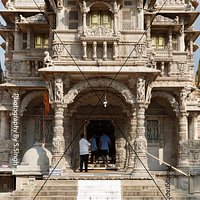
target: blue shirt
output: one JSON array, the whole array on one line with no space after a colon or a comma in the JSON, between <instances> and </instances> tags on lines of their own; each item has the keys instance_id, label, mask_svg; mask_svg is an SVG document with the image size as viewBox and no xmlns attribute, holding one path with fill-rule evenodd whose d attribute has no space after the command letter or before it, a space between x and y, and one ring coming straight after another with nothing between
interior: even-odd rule
<instances>
[{"instance_id":1,"label":"blue shirt","mask_svg":"<svg viewBox=\"0 0 200 200\"><path fill-rule=\"evenodd\" d=\"M94 137L92 137L91 144L91 151L96 151L97 149L96 138Z\"/></svg>"},{"instance_id":2,"label":"blue shirt","mask_svg":"<svg viewBox=\"0 0 200 200\"><path fill-rule=\"evenodd\" d=\"M110 140L110 138L106 135L105 134L101 136L100 141L100 149L103 150L109 150Z\"/></svg>"}]
</instances>

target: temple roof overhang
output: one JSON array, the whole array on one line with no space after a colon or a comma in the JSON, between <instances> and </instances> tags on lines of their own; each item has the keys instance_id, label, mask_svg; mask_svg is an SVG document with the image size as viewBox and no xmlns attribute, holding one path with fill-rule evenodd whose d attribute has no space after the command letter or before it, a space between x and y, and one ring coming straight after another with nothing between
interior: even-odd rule
<instances>
[{"instance_id":1,"label":"temple roof overhang","mask_svg":"<svg viewBox=\"0 0 200 200\"><path fill-rule=\"evenodd\" d=\"M63 74L71 76L75 76L80 75L78 76L83 76L82 73L86 76L112 76L117 75L118 77L123 76L143 76L149 79L153 80L157 78L160 73L160 70L155 69L146 67L144 66L123 66L125 67L117 66L113 67L101 66L96 67L86 66L52 66L50 67L42 68L38 70L43 76L48 77L48 75L55 74Z\"/></svg>"},{"instance_id":2,"label":"temple roof overhang","mask_svg":"<svg viewBox=\"0 0 200 200\"><path fill-rule=\"evenodd\" d=\"M194 23L198 17L200 13L200 12L194 11L161 11L163 10L159 11L159 13L157 12L146 12L145 15L152 15L152 16L154 20L154 16L158 14L168 18L175 19L176 19L177 16L182 16L186 18L187 18L188 22L188 23L190 26L194 24Z\"/></svg>"}]
</instances>

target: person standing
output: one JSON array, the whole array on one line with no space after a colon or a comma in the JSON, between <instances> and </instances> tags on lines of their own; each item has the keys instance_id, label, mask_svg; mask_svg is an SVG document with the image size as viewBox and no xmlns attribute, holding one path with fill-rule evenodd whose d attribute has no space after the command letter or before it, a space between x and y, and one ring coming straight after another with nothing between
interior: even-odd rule
<instances>
[{"instance_id":1,"label":"person standing","mask_svg":"<svg viewBox=\"0 0 200 200\"><path fill-rule=\"evenodd\" d=\"M111 144L110 139L106 134L103 134L100 138L100 144L99 142L102 157L103 161L103 163L107 165L108 163L108 159L109 149Z\"/></svg>"},{"instance_id":2,"label":"person standing","mask_svg":"<svg viewBox=\"0 0 200 200\"><path fill-rule=\"evenodd\" d=\"M84 171L83 170L83 165L84 163L85 171L86 173L88 170L88 166L89 152L89 148L91 144L85 139L85 136L82 132L81 137L81 138L79 142L80 158L80 172Z\"/></svg>"},{"instance_id":3,"label":"person standing","mask_svg":"<svg viewBox=\"0 0 200 200\"><path fill-rule=\"evenodd\" d=\"M98 150L96 138L96 135L94 135L91 139L91 154L90 161L92 165L93 163L93 159L95 164L98 158Z\"/></svg>"}]
</instances>

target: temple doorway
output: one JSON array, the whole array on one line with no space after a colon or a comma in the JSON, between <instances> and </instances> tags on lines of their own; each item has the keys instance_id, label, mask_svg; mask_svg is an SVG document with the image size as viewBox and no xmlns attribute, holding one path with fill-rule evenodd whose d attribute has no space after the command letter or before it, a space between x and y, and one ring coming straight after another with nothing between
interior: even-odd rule
<instances>
[{"instance_id":1,"label":"temple doorway","mask_svg":"<svg viewBox=\"0 0 200 200\"><path fill-rule=\"evenodd\" d=\"M91 137L95 135L97 144L98 147L99 145L100 138L103 133L107 134L109 136L111 143L111 145L109 151L109 163L114 164L115 164L116 151L115 146L115 129L111 121L109 120L91 120L88 125L87 128L87 138L90 142ZM100 153L99 156L101 156Z\"/></svg>"}]
</instances>

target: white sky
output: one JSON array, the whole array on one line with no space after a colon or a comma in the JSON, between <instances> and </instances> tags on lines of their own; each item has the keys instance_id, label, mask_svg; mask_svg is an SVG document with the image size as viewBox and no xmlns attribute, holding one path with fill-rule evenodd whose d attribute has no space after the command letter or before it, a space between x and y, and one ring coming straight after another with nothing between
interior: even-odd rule
<instances>
[{"instance_id":1,"label":"white sky","mask_svg":"<svg viewBox=\"0 0 200 200\"><path fill-rule=\"evenodd\" d=\"M196 72L198 64L198 62L200 58L200 48L194 53L195 63L195 70L194 68L195 72ZM4 69L4 63L5 59L4 55L4 51L0 46L0 60L2 68ZM194 26L196 30L200 30L200 16L199 16L194 25ZM200 38L199 36L195 42L197 44L200 46ZM0 10L4 9L4 8L1 2L0 3ZM0 44L5 41L0 37ZM4 24L4 22L0 16L0 22ZM198 7L197 9L200 13L200 5ZM200 4L200 0L198 0L199 2L199 4Z\"/></svg>"}]
</instances>

